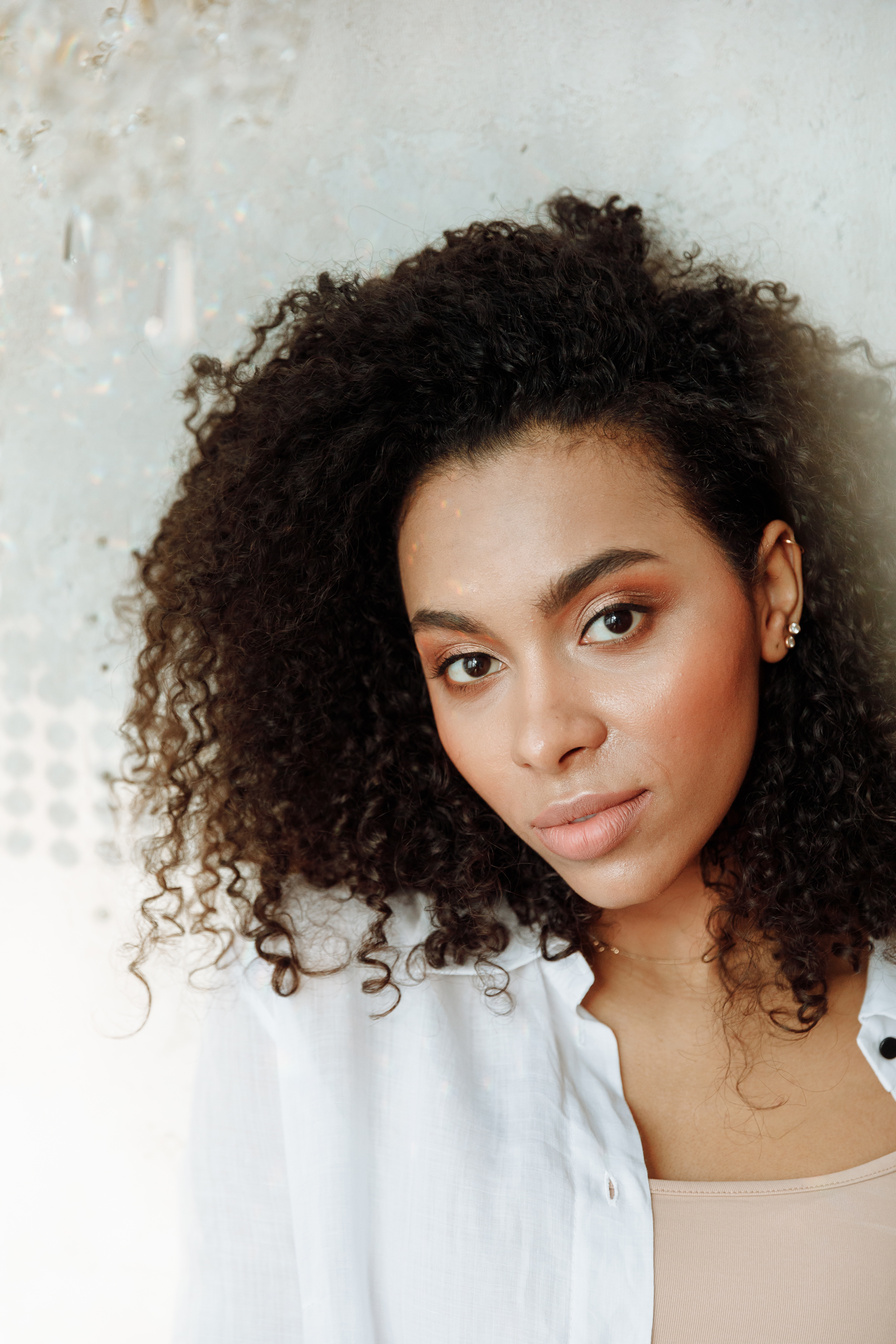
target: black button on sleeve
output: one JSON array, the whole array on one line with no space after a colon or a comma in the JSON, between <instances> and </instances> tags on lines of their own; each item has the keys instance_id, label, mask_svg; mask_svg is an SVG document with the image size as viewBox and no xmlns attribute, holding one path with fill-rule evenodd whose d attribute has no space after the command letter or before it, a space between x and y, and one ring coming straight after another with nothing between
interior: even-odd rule
<instances>
[{"instance_id":1,"label":"black button on sleeve","mask_svg":"<svg viewBox=\"0 0 896 1344\"><path fill-rule=\"evenodd\" d=\"M885 1059L890 1060L896 1058L896 1037L889 1036L880 1041L879 1048L880 1053Z\"/></svg>"}]
</instances>

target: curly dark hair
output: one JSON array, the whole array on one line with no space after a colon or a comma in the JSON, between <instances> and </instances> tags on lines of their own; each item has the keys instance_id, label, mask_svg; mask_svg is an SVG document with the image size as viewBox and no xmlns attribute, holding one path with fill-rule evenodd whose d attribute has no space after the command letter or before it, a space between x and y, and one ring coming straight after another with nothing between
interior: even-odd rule
<instances>
[{"instance_id":1,"label":"curly dark hair","mask_svg":"<svg viewBox=\"0 0 896 1344\"><path fill-rule=\"evenodd\" d=\"M763 667L759 731L751 765L731 812L704 852L705 871L720 872L714 933L722 971L740 940L758 937L771 948L795 1002L794 1030L808 1030L827 1009L826 965L831 952L857 968L864 950L896 929L894 431L891 389L864 342L845 344L794 315L798 301L781 283L753 283L721 266L674 254L645 225L640 207L557 195L534 223L474 223L378 275L331 278L288 292L257 326L247 350L231 364L196 355L185 391L195 450L157 535L138 561L143 646L125 729L138 808L157 822L144 857L158 888L142 905L142 933L131 966L136 974L152 947L188 932L212 937L222 959L239 936L253 941L279 995L292 994L310 968L292 914L294 889L340 890L372 911L354 957L372 970L363 991L396 990L385 927L399 893L425 892L434 928L417 948L427 966L492 965L511 939L502 908L538 935L542 956L592 955L595 910L499 820L453 768L439 742L402 599L394 544L403 503L422 474L449 459L483 459L532 426L629 432L652 446L669 480L749 585L765 523L787 520L805 548L807 608L796 650L780 664Z\"/></svg>"}]
</instances>

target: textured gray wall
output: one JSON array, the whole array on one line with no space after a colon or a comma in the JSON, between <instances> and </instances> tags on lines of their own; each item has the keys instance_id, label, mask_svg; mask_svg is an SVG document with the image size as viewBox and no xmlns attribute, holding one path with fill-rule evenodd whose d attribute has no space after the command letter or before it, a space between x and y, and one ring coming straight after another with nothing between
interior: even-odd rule
<instances>
[{"instance_id":1,"label":"textured gray wall","mask_svg":"<svg viewBox=\"0 0 896 1344\"><path fill-rule=\"evenodd\" d=\"M177 991L170 973L148 1029L132 1041L112 1039L135 1025L139 1010L114 953L140 883L112 823L103 775L116 767L114 729L128 686L128 651L112 619L110 601L129 576L129 550L149 538L184 445L175 393L191 348L227 355L242 339L249 316L295 277L330 264L378 265L476 217L523 213L559 187L622 195L656 212L676 240L734 258L756 277L781 278L806 297L810 315L896 353L893 310L896 202L896 0L465 0L132 0L109 7L92 0L35 0L12 9L0 46L0 359L3 445L0 766L4 1021L20 1024L5 1046L3 1139L17 1151L9 1225L13 1275L0 1310L10 1340L156 1343L164 1339L176 1258L173 1225L177 1158L184 1136L187 1085L201 1005Z\"/></svg>"}]
</instances>

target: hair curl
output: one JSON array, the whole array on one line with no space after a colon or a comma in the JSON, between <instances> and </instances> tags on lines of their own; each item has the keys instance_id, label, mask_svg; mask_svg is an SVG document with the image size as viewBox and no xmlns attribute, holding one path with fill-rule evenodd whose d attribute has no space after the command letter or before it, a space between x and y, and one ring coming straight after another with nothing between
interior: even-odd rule
<instances>
[{"instance_id":1,"label":"hair curl","mask_svg":"<svg viewBox=\"0 0 896 1344\"><path fill-rule=\"evenodd\" d=\"M354 956L373 971L362 987L371 994L393 985L385 927L397 893L422 890L430 899L434 927L421 946L426 965L488 964L510 941L501 904L539 934L541 955L591 954L594 910L514 835L457 774L440 746L401 597L395 553L396 524L412 483L446 458L482 459L533 425L630 431L653 445L665 472L748 584L765 522L785 518L804 545L807 607L798 647L780 664L763 669L760 722L753 760L732 811L703 854L707 870L737 856L720 883L715 932L722 971L741 939L768 939L797 1006L797 1030L809 1029L827 1009L826 959L831 951L857 967L863 950L896 929L896 829L893 415L890 387L862 341L845 345L795 316L797 301L781 284L751 283L719 266L673 255L645 227L640 209L612 197L600 208L565 193L550 200L540 223L478 222L399 263L389 275L319 280L282 297L233 364L197 355L185 390L195 450L156 537L138 560L143 645L126 726L129 777L141 810L157 822L144 856L158 890L142 903L143 932L131 967L136 973L153 946L190 931L221 940L219 961L238 934L253 940L279 994L293 993L310 969L292 915L296 877L315 890L342 887L374 914Z\"/></svg>"}]
</instances>

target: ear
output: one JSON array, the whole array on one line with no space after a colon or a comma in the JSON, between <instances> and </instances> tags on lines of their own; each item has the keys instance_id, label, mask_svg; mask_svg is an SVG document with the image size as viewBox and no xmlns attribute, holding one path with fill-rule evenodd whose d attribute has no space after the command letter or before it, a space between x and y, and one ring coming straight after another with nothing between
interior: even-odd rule
<instances>
[{"instance_id":1,"label":"ear","mask_svg":"<svg viewBox=\"0 0 896 1344\"><path fill-rule=\"evenodd\" d=\"M759 546L754 600L761 657L769 663L781 661L789 651L787 643L790 623L800 623L803 605L802 552L789 525L781 520L775 520L766 526Z\"/></svg>"}]
</instances>

